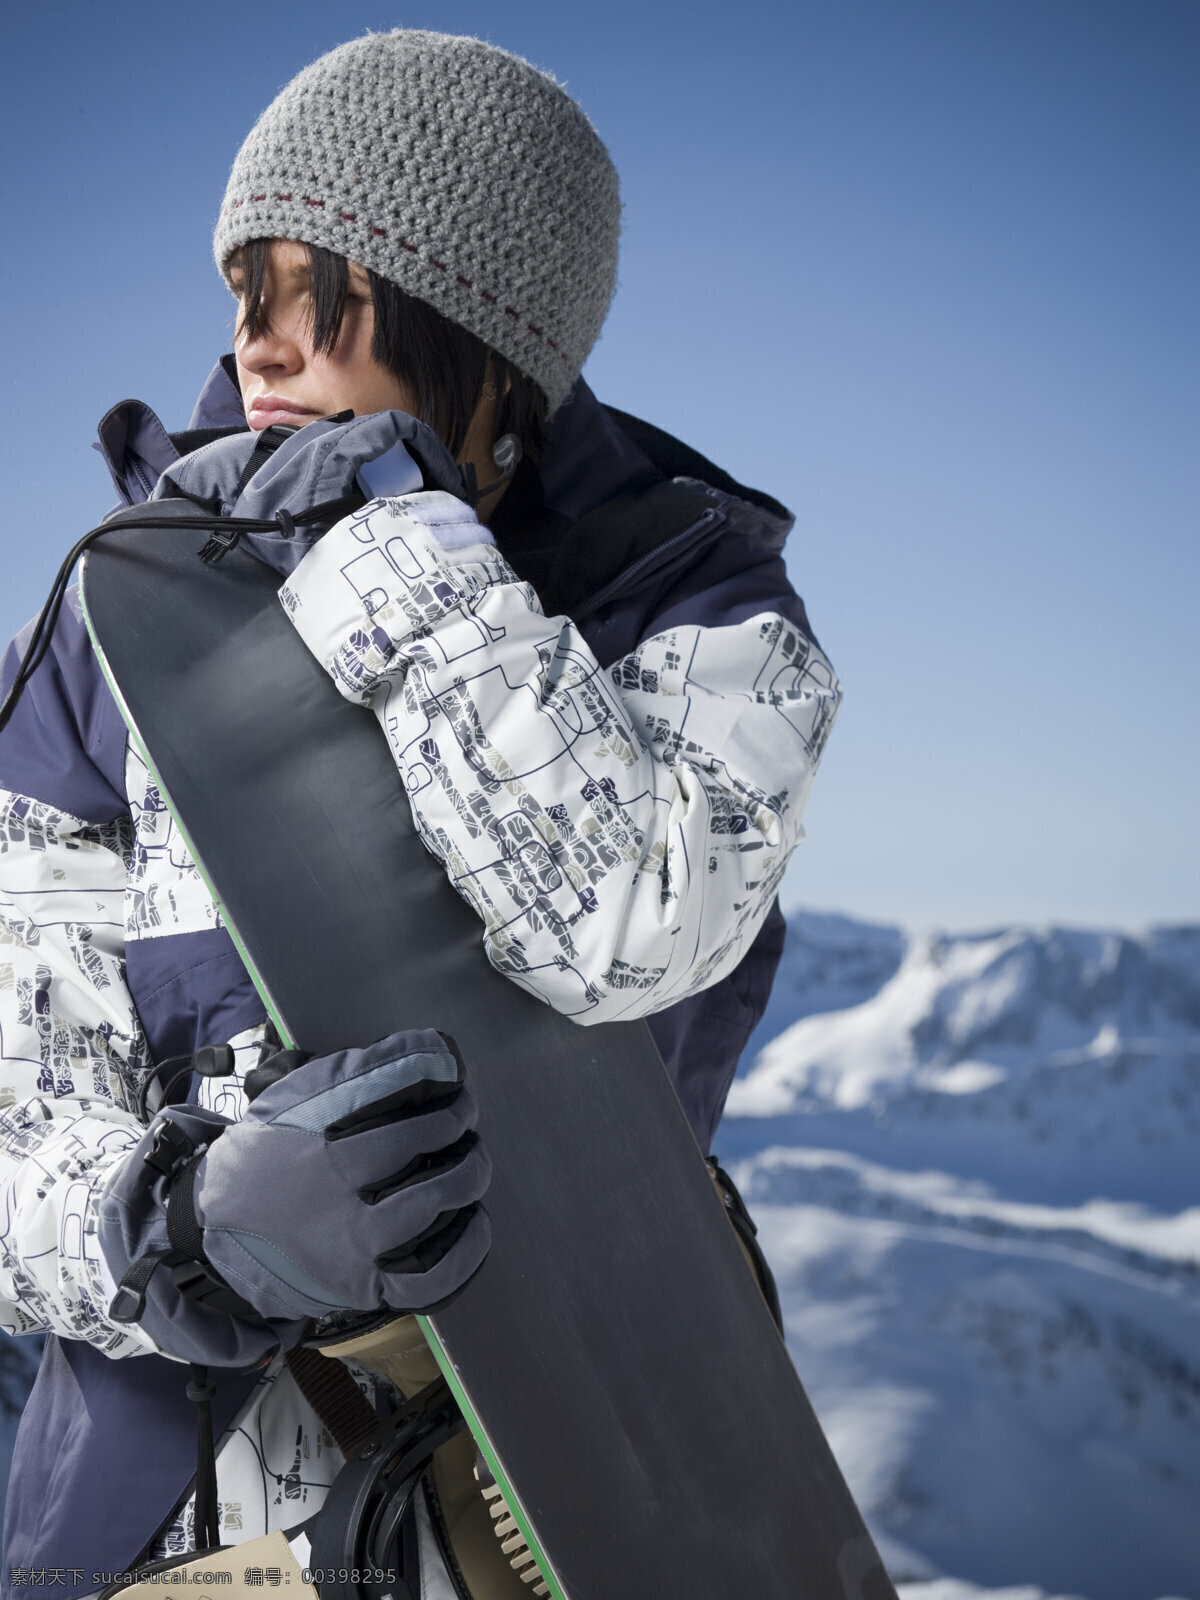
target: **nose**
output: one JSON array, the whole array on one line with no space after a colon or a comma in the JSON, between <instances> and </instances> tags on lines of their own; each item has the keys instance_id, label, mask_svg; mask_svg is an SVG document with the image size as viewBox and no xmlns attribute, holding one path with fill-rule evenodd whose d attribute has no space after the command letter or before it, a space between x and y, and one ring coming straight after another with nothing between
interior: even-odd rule
<instances>
[{"instance_id":1,"label":"nose","mask_svg":"<svg viewBox=\"0 0 1200 1600\"><path fill-rule=\"evenodd\" d=\"M304 360L303 344L288 328L280 326L278 320L267 328L260 326L252 336L241 332L235 337L234 348L239 366L262 377L293 375L302 368Z\"/></svg>"}]
</instances>

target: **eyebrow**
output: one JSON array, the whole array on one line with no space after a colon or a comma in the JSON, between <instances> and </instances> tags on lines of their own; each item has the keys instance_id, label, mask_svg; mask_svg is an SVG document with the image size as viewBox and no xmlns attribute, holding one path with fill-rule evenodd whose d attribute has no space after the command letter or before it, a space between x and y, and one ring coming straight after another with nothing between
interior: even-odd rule
<instances>
[{"instance_id":1,"label":"eyebrow","mask_svg":"<svg viewBox=\"0 0 1200 1600\"><path fill-rule=\"evenodd\" d=\"M309 261L295 263L280 271L276 266L271 269L274 276L278 279L297 281L303 279L311 280L314 276L314 269Z\"/></svg>"},{"instance_id":2,"label":"eyebrow","mask_svg":"<svg viewBox=\"0 0 1200 1600\"><path fill-rule=\"evenodd\" d=\"M273 274L286 280L297 280L303 278L311 280L314 276L314 269L311 262L307 261L297 262L281 270L275 266L271 268ZM246 267L244 258L240 251L232 256L228 264L227 271L230 276L244 274Z\"/></svg>"}]
</instances>

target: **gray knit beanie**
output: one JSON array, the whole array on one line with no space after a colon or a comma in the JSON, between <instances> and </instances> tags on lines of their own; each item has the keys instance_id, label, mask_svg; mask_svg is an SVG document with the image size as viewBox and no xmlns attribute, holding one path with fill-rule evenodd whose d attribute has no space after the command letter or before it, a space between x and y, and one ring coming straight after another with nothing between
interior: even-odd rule
<instances>
[{"instance_id":1,"label":"gray knit beanie","mask_svg":"<svg viewBox=\"0 0 1200 1600\"><path fill-rule=\"evenodd\" d=\"M398 30L350 41L320 58L293 79L259 118L235 159L214 237L215 259L224 274L231 253L248 239L277 237L319 245L368 267L473 333L539 383L554 411L577 377L607 313L615 281L620 214L618 179L606 149L583 112L557 83L522 59L476 39L424 31Z\"/></svg>"}]
</instances>

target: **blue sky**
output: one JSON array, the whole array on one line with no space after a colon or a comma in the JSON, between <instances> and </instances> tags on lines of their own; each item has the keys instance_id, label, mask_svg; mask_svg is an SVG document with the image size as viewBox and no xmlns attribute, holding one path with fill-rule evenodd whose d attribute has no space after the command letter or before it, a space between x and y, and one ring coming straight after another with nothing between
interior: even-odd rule
<instances>
[{"instance_id":1,"label":"blue sky","mask_svg":"<svg viewBox=\"0 0 1200 1600\"><path fill-rule=\"evenodd\" d=\"M808 811L809 836L787 885L792 903L962 929L1025 919L1125 925L1200 917L1197 742L1200 479L1200 6L1186 0L839 0L680 6L512 4L211 3L205 7L48 0L7 17L3 93L5 486L0 628L11 634L38 606L64 549L112 502L105 472L87 446L106 407L133 393L180 427L209 366L228 343L230 303L211 264L208 241L230 161L253 118L294 71L347 36L400 25L479 33L553 71L590 113L622 171L625 223L619 295L586 374L602 397L667 427L796 510L790 569L848 694Z\"/></svg>"}]
</instances>

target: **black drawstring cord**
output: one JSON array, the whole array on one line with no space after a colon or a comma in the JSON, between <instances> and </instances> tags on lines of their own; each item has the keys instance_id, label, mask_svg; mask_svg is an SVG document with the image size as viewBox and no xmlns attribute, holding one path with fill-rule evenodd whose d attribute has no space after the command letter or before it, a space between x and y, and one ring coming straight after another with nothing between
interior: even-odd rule
<instances>
[{"instance_id":1,"label":"black drawstring cord","mask_svg":"<svg viewBox=\"0 0 1200 1600\"><path fill-rule=\"evenodd\" d=\"M190 1363L191 1379L186 1388L187 1398L197 1406L197 1467L194 1506L193 1544L196 1551L217 1550L220 1546L220 1536L215 1459L211 1405L215 1390L206 1366Z\"/></svg>"},{"instance_id":2,"label":"black drawstring cord","mask_svg":"<svg viewBox=\"0 0 1200 1600\"><path fill-rule=\"evenodd\" d=\"M167 1104L171 1090L182 1077L195 1073L208 1078L224 1078L233 1075L235 1068L235 1054L231 1045L226 1043L216 1046L203 1046L192 1052L164 1059L149 1069L142 1078L136 1097L136 1108L139 1121L145 1125ZM157 1085L158 1091L155 1105L150 1106L149 1098ZM162 1074L169 1067L177 1068L163 1083Z\"/></svg>"},{"instance_id":3,"label":"black drawstring cord","mask_svg":"<svg viewBox=\"0 0 1200 1600\"><path fill-rule=\"evenodd\" d=\"M517 435L509 433L501 436L492 449L494 463L500 472L499 476L481 488L478 486L476 470L472 463L459 463L466 491L467 503L474 509L487 497L506 484L514 477L523 455L523 448Z\"/></svg>"},{"instance_id":4,"label":"black drawstring cord","mask_svg":"<svg viewBox=\"0 0 1200 1600\"><path fill-rule=\"evenodd\" d=\"M151 1115L148 1105L148 1096L153 1086L158 1083L161 1089L159 1105L155 1107L155 1112L165 1104L171 1089L181 1076L192 1073L193 1052L166 1058L148 1070L139 1085L136 1098L136 1110L138 1119L143 1125L147 1125ZM163 1084L160 1075L168 1066L177 1068Z\"/></svg>"},{"instance_id":5,"label":"black drawstring cord","mask_svg":"<svg viewBox=\"0 0 1200 1600\"><path fill-rule=\"evenodd\" d=\"M74 545L62 564L32 630L30 641L0 711L0 732L7 726L27 685L49 649L75 563L97 539L116 530L133 527L206 532L211 537L200 553L208 562L220 559L245 533L278 532L289 539L297 528L325 521L332 522L362 505L361 495L350 494L295 515L284 511L269 520L209 515L184 516L122 515L89 531ZM210 554L205 554L215 542L217 549Z\"/></svg>"}]
</instances>

